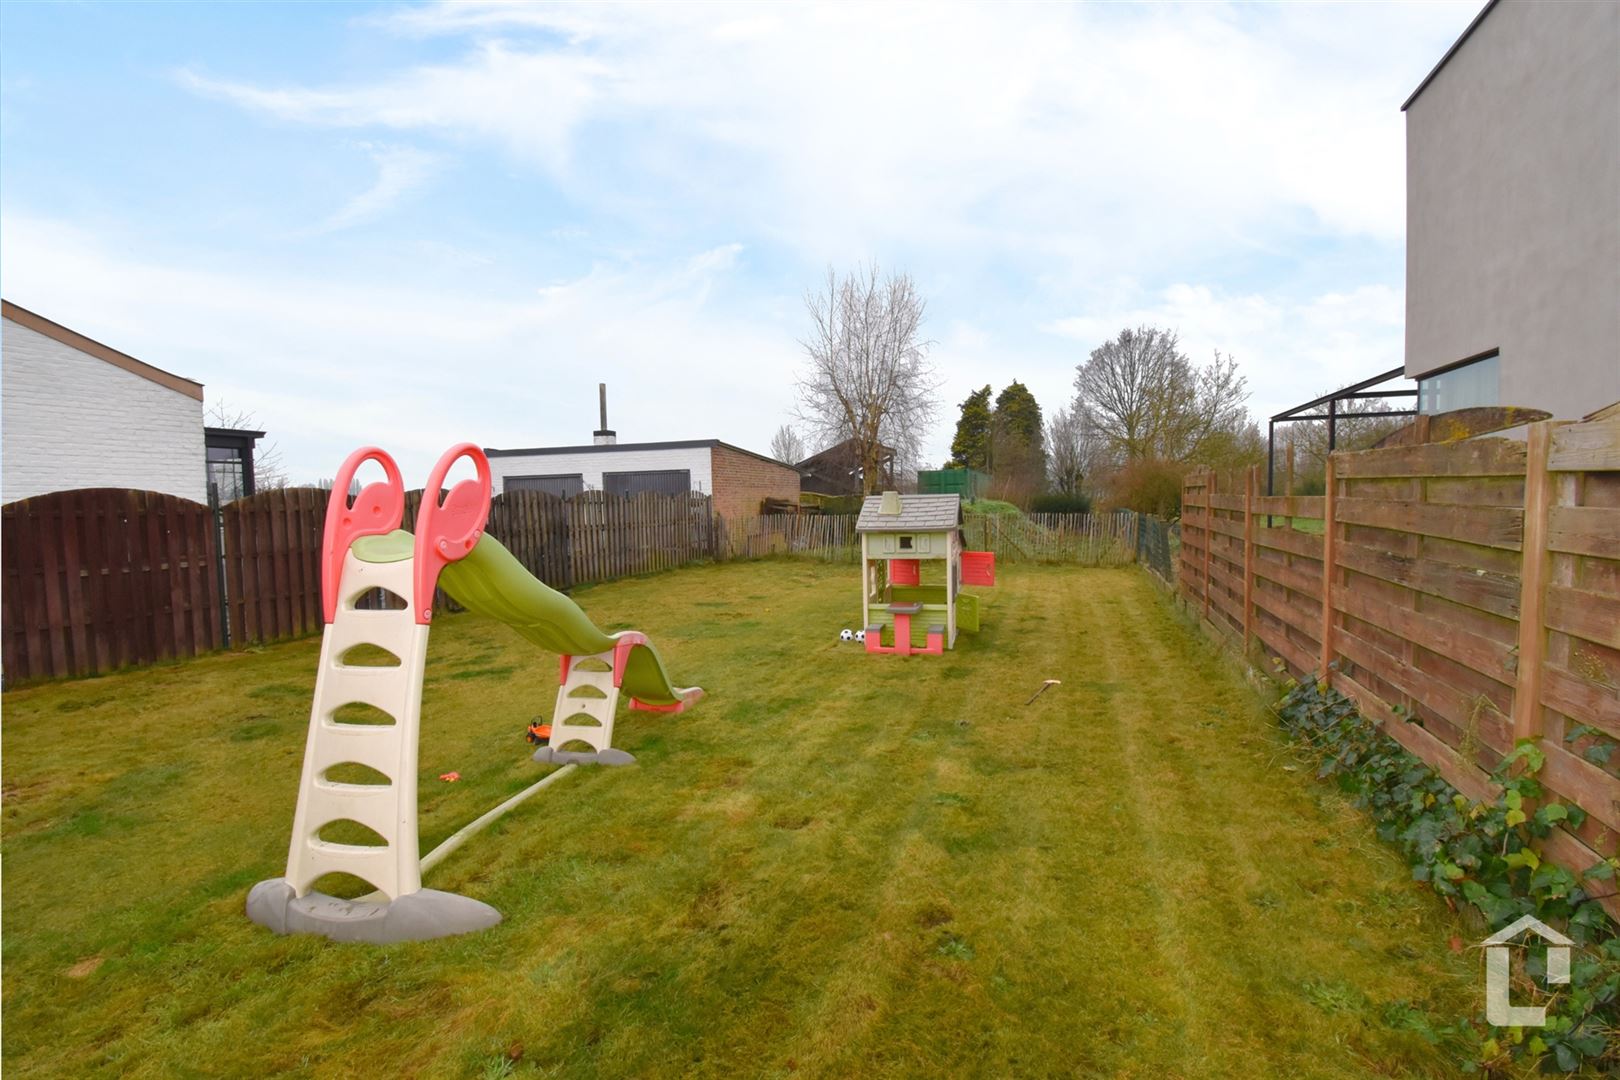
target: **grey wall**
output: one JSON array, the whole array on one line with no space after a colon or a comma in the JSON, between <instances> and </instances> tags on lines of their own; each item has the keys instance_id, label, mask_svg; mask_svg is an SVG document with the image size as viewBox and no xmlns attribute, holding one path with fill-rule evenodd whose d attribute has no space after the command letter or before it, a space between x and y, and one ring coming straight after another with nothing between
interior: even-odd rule
<instances>
[{"instance_id":1,"label":"grey wall","mask_svg":"<svg viewBox=\"0 0 1620 1080\"><path fill-rule=\"evenodd\" d=\"M1407 264L1406 373L1413 378L1493 348L1501 351L1500 403L1545 408L1562 417L1580 416L1620 398L1620 2L1502 0L1407 109Z\"/></svg>"}]
</instances>

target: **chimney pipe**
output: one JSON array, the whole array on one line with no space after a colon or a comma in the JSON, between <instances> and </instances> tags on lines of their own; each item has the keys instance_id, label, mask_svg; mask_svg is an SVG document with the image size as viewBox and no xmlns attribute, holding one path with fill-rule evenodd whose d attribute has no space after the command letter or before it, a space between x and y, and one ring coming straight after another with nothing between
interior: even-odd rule
<instances>
[{"instance_id":1,"label":"chimney pipe","mask_svg":"<svg viewBox=\"0 0 1620 1080\"><path fill-rule=\"evenodd\" d=\"M593 444L598 445L616 445L616 433L607 427L607 392L605 383L599 383L599 404L600 424L599 429L593 433Z\"/></svg>"}]
</instances>

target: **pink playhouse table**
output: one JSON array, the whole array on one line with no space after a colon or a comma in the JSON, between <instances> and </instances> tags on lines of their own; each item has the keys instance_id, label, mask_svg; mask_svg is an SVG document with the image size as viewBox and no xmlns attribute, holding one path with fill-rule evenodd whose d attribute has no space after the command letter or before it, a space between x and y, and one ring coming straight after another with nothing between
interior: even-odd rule
<instances>
[{"instance_id":1,"label":"pink playhouse table","mask_svg":"<svg viewBox=\"0 0 1620 1080\"><path fill-rule=\"evenodd\" d=\"M911 618L922 612L924 605L920 602L908 602L887 604L887 610L893 617L893 643L890 647L881 645L881 625L877 624L866 628L865 649L867 653L889 653L903 655L919 654L940 655L944 650L944 627L930 625L925 648L913 649L911 633Z\"/></svg>"}]
</instances>

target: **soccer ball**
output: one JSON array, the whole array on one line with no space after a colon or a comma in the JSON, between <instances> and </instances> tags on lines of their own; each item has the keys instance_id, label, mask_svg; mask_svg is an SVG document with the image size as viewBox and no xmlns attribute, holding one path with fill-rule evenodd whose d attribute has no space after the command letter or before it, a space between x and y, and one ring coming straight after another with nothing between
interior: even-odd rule
<instances>
[{"instance_id":1,"label":"soccer ball","mask_svg":"<svg viewBox=\"0 0 1620 1080\"><path fill-rule=\"evenodd\" d=\"M854 632L847 628L844 628L840 634L840 639L845 642L855 640L856 636Z\"/></svg>"},{"instance_id":2,"label":"soccer ball","mask_svg":"<svg viewBox=\"0 0 1620 1080\"><path fill-rule=\"evenodd\" d=\"M855 632L854 636L854 640L860 643L864 643L866 635L866 631L864 629Z\"/></svg>"}]
</instances>

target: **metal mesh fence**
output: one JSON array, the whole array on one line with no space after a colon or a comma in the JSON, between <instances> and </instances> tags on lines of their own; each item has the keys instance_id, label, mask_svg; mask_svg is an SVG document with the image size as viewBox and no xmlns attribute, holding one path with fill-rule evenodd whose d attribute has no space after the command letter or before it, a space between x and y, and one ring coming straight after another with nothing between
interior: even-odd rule
<instances>
[{"instance_id":1,"label":"metal mesh fence","mask_svg":"<svg viewBox=\"0 0 1620 1080\"><path fill-rule=\"evenodd\" d=\"M1137 561L1161 578L1165 583L1174 585L1173 559L1176 526L1159 518L1147 515L1137 515Z\"/></svg>"}]
</instances>

